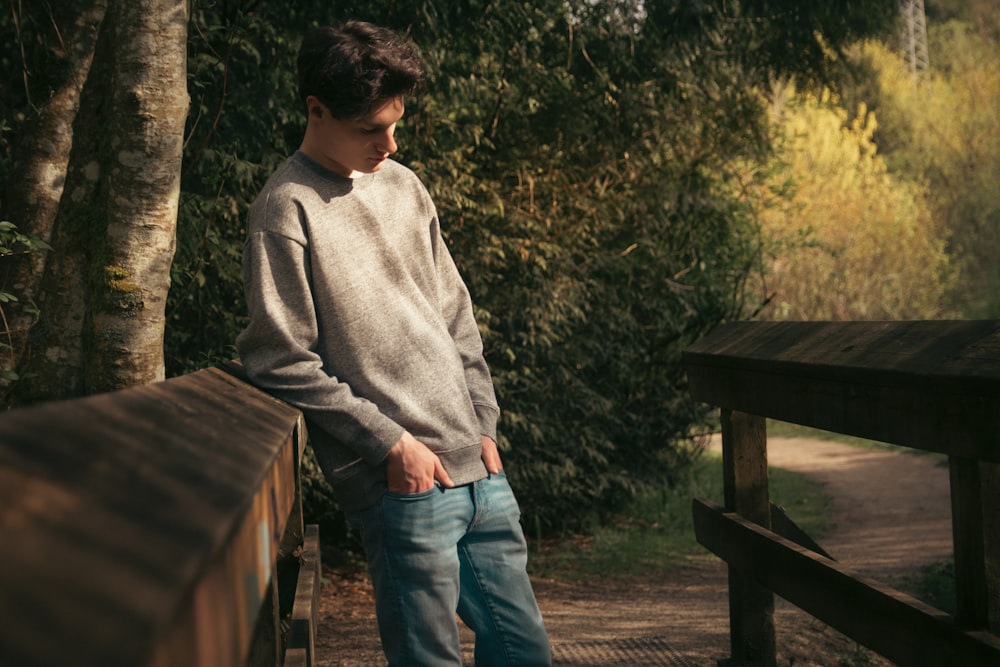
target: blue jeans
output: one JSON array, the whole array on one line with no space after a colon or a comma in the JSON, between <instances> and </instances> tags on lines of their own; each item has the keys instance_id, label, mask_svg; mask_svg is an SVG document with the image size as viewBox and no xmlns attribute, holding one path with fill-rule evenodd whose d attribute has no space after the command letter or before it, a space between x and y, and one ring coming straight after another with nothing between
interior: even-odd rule
<instances>
[{"instance_id":1,"label":"blue jeans","mask_svg":"<svg viewBox=\"0 0 1000 667\"><path fill-rule=\"evenodd\" d=\"M461 667L457 614L475 634L475 667L548 667L551 663L549 643L526 571L527 548L519 522L520 510L504 473L499 473L472 484L450 489L439 487L413 495L386 494L379 503L363 511L350 513L348 518L360 530L375 591L377 617L383 649L391 667Z\"/></svg>"}]
</instances>

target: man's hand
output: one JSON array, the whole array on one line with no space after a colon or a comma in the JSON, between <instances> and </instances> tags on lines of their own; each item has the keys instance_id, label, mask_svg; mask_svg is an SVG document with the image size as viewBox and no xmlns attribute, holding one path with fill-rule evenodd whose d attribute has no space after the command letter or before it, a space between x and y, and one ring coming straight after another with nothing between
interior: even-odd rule
<instances>
[{"instance_id":1,"label":"man's hand","mask_svg":"<svg viewBox=\"0 0 1000 667\"><path fill-rule=\"evenodd\" d=\"M386 458L388 490L394 493L409 494L419 493L431 489L436 481L449 488L455 486L441 463L439 457L426 446L415 438L409 432L405 432L389 452Z\"/></svg>"},{"instance_id":2,"label":"man's hand","mask_svg":"<svg viewBox=\"0 0 1000 667\"><path fill-rule=\"evenodd\" d=\"M482 448L482 459L487 469L490 474L497 474L503 470L502 462L499 455L497 443L490 437L483 435L481 436Z\"/></svg>"}]
</instances>

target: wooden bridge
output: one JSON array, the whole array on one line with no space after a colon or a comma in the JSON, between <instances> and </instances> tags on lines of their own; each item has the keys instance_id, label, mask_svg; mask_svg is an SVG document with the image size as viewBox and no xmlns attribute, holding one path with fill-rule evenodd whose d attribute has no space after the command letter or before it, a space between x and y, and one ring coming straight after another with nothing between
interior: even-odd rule
<instances>
[{"instance_id":1,"label":"wooden bridge","mask_svg":"<svg viewBox=\"0 0 1000 667\"><path fill-rule=\"evenodd\" d=\"M685 352L684 361L693 397L721 408L725 507L697 499L693 506L697 540L729 564L731 664L775 666L774 593L901 666L1000 666L1000 382L1000 322L736 323L722 326ZM954 618L876 581L861 577L827 557L769 501L766 428L767 417L947 455L950 467L957 606Z\"/></svg>"}]
</instances>

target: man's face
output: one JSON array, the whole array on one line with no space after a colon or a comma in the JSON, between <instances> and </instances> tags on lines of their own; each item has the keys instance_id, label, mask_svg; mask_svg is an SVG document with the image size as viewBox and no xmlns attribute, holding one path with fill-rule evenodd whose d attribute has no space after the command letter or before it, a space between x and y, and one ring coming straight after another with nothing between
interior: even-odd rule
<instances>
[{"instance_id":1,"label":"man's face","mask_svg":"<svg viewBox=\"0 0 1000 667\"><path fill-rule=\"evenodd\" d=\"M311 95L307 100L309 116L309 128L302 146L303 152L319 164L345 177L350 177L353 172L372 173L379 170L387 158L397 150L394 135L396 124L404 113L404 104L401 97L394 98L378 105L365 117L354 120L341 120L333 117L325 105Z\"/></svg>"}]
</instances>

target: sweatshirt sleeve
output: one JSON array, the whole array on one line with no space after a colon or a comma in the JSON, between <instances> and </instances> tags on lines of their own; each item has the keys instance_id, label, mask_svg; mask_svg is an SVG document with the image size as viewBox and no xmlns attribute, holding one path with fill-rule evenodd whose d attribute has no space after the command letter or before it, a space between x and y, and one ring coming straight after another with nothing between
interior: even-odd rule
<instances>
[{"instance_id":1,"label":"sweatshirt sleeve","mask_svg":"<svg viewBox=\"0 0 1000 667\"><path fill-rule=\"evenodd\" d=\"M244 250L243 275L250 322L237 339L241 360L252 382L264 390L298 408L315 424L352 449L370 465L378 465L402 435L404 428L387 417L371 402L355 395L349 385L328 373L317 351L319 332L309 276L309 254L304 241L272 231L250 231Z\"/></svg>"},{"instance_id":2,"label":"sweatshirt sleeve","mask_svg":"<svg viewBox=\"0 0 1000 667\"><path fill-rule=\"evenodd\" d=\"M475 317L469 292L441 235L436 214L431 225L432 242L439 279L442 316L447 323L449 331L463 362L467 387L479 422L481 434L497 440L497 423L499 416L499 409L490 371L484 357L482 340Z\"/></svg>"}]
</instances>

